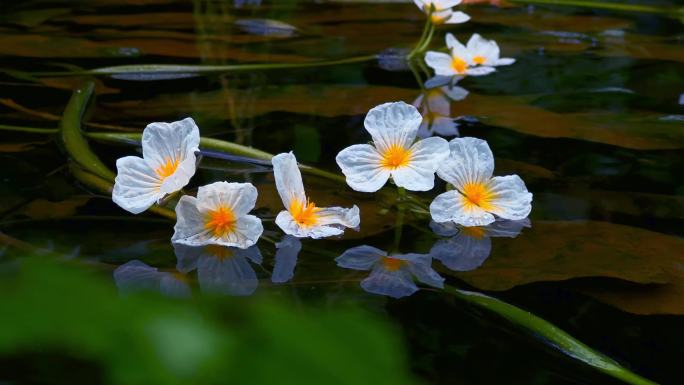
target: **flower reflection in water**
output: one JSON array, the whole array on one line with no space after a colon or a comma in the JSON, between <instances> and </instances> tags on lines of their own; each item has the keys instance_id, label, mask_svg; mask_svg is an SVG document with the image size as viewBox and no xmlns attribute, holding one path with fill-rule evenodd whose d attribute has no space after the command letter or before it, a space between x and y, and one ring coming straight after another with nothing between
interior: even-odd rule
<instances>
[{"instance_id":1,"label":"flower reflection in water","mask_svg":"<svg viewBox=\"0 0 684 385\"><path fill-rule=\"evenodd\" d=\"M118 267L113 274L116 286L121 293L127 293L139 291L152 291L159 292L164 295L174 297L189 297L191 294L191 290L183 274L159 271L158 269L150 266L138 260L132 260Z\"/></svg>"},{"instance_id":2,"label":"flower reflection in water","mask_svg":"<svg viewBox=\"0 0 684 385\"><path fill-rule=\"evenodd\" d=\"M214 245L200 247L188 246L180 244L174 244L174 249L176 254L178 271L185 274L197 268L197 278L202 291L238 296L248 296L254 293L258 285L258 278L249 261L261 265L262 257L258 247L254 246L244 249Z\"/></svg>"},{"instance_id":3,"label":"flower reflection in water","mask_svg":"<svg viewBox=\"0 0 684 385\"><path fill-rule=\"evenodd\" d=\"M430 226L437 235L451 238L441 239L435 243L430 252L431 256L440 261L448 268L455 271L470 271L480 267L489 256L491 251L491 237L505 237L514 238L518 236L524 227L531 227L529 218L519 220L498 220L487 226L462 227L453 223L441 223L431 222Z\"/></svg>"},{"instance_id":4,"label":"flower reflection in water","mask_svg":"<svg viewBox=\"0 0 684 385\"><path fill-rule=\"evenodd\" d=\"M444 279L431 268L432 259L429 255L417 254L400 254L389 256L386 252L370 246L364 245L349 249L336 259L338 266L349 269L360 270L371 270L370 276L361 281L360 285L365 291L376 294L399 298L413 294L419 289L414 282L414 278L423 283L438 288L443 288Z\"/></svg>"},{"instance_id":5,"label":"flower reflection in water","mask_svg":"<svg viewBox=\"0 0 684 385\"><path fill-rule=\"evenodd\" d=\"M289 235L283 237L281 242L276 243L277 250L275 256L275 262L271 279L273 283L283 283L289 281L294 275L294 271L297 263L298 255L302 247L301 241L296 237Z\"/></svg>"},{"instance_id":6,"label":"flower reflection in water","mask_svg":"<svg viewBox=\"0 0 684 385\"><path fill-rule=\"evenodd\" d=\"M424 83L425 90L412 104L420 110L423 120L418 131L418 137L423 138L432 136L435 134L442 136L459 136L458 124L451 116L451 101L459 101L465 99L468 94L467 90L456 85L463 77L459 76L447 77L449 76L435 76Z\"/></svg>"}]
</instances>

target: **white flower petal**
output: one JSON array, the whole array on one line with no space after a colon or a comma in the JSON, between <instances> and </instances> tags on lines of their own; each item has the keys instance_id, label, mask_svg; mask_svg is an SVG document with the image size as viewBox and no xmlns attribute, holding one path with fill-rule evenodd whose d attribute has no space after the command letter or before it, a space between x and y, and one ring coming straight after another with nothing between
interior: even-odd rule
<instances>
[{"instance_id":1,"label":"white flower petal","mask_svg":"<svg viewBox=\"0 0 684 385\"><path fill-rule=\"evenodd\" d=\"M465 89L463 87L455 86L446 86L441 88L448 98L452 100L453 101L459 101L464 99L468 96L469 92Z\"/></svg>"},{"instance_id":2,"label":"white flower petal","mask_svg":"<svg viewBox=\"0 0 684 385\"><path fill-rule=\"evenodd\" d=\"M302 245L298 238L288 235L286 235L281 242L276 243L276 249L275 260L271 280L275 283L283 283L289 281L294 276L294 272L297 262L299 252L301 251Z\"/></svg>"},{"instance_id":3,"label":"white flower petal","mask_svg":"<svg viewBox=\"0 0 684 385\"><path fill-rule=\"evenodd\" d=\"M459 58L464 61L469 65L472 65L472 56L467 48L451 33L447 33L446 38L446 43L451 53L449 66L452 66L453 60L455 58ZM460 11L455 13L461 13Z\"/></svg>"},{"instance_id":4,"label":"white flower petal","mask_svg":"<svg viewBox=\"0 0 684 385\"><path fill-rule=\"evenodd\" d=\"M458 225L451 221L439 222L432 220L429 224L430 228L436 235L444 237L450 237L455 235L459 233L461 226Z\"/></svg>"},{"instance_id":5,"label":"white flower petal","mask_svg":"<svg viewBox=\"0 0 684 385\"><path fill-rule=\"evenodd\" d=\"M203 213L216 210L222 207L229 208L236 217L242 216L248 213L254 208L258 194L257 189L250 183L217 182L199 187L197 194L197 206L199 211Z\"/></svg>"},{"instance_id":6,"label":"white flower petal","mask_svg":"<svg viewBox=\"0 0 684 385\"><path fill-rule=\"evenodd\" d=\"M501 66L514 64L516 60L513 58L500 58L490 65L497 66Z\"/></svg>"},{"instance_id":7,"label":"white flower petal","mask_svg":"<svg viewBox=\"0 0 684 385\"><path fill-rule=\"evenodd\" d=\"M399 298L411 295L416 292L418 288L413 281L409 272L403 269L395 271L388 271L378 265L371 273L368 277L361 281L360 286L366 291L375 294L389 296L395 298Z\"/></svg>"},{"instance_id":8,"label":"white flower petal","mask_svg":"<svg viewBox=\"0 0 684 385\"><path fill-rule=\"evenodd\" d=\"M449 153L448 142L441 138L434 137L421 140L415 143L410 149L411 155L411 159L408 165L397 169L391 172L393 179L397 186L403 187L412 191L428 191L434 187L434 174L439 166L447 157Z\"/></svg>"},{"instance_id":9,"label":"white flower petal","mask_svg":"<svg viewBox=\"0 0 684 385\"><path fill-rule=\"evenodd\" d=\"M437 241L430 251L430 255L434 258L439 260L448 268L455 271L469 271L474 270L481 266L489 256L491 251L491 240L489 237L479 238L471 237L461 233L454 237Z\"/></svg>"},{"instance_id":10,"label":"white flower petal","mask_svg":"<svg viewBox=\"0 0 684 385\"><path fill-rule=\"evenodd\" d=\"M437 76L452 76L457 74L452 64L453 60L451 56L445 53L433 51L428 51L425 55L425 61L428 66L432 68Z\"/></svg>"},{"instance_id":11,"label":"white flower petal","mask_svg":"<svg viewBox=\"0 0 684 385\"><path fill-rule=\"evenodd\" d=\"M531 223L528 217L520 220L513 220L499 219L492 224L486 227L487 235L491 237L503 237L514 238L519 235L523 228L527 228L531 227Z\"/></svg>"},{"instance_id":12,"label":"white flower petal","mask_svg":"<svg viewBox=\"0 0 684 385\"><path fill-rule=\"evenodd\" d=\"M354 247L347 250L341 255L334 260L338 266L349 269L360 270L370 270L379 260L387 255L387 253L377 248L365 245Z\"/></svg>"},{"instance_id":13,"label":"white flower petal","mask_svg":"<svg viewBox=\"0 0 684 385\"><path fill-rule=\"evenodd\" d=\"M224 258L219 258L203 254L198 261L198 279L200 287L203 291L212 292L236 296L247 296L253 294L258 285L258 280L254 270L246 257L239 255L235 255Z\"/></svg>"},{"instance_id":14,"label":"white flower petal","mask_svg":"<svg viewBox=\"0 0 684 385\"><path fill-rule=\"evenodd\" d=\"M407 148L412 144L415 139L417 130L422 120L422 117L417 109L413 106L404 102L393 102L379 105L371 109L366 116L364 123L365 128L371 135L374 142L375 146L381 154L386 150L394 146L398 146L402 148Z\"/></svg>"},{"instance_id":15,"label":"white flower petal","mask_svg":"<svg viewBox=\"0 0 684 385\"><path fill-rule=\"evenodd\" d=\"M213 236L210 230L205 228L205 219L202 213L197 208L197 198L185 195L181 198L175 208L177 219L176 225L174 227L174 233L171 239L173 243L180 243L189 246L200 246L213 243Z\"/></svg>"},{"instance_id":16,"label":"white flower petal","mask_svg":"<svg viewBox=\"0 0 684 385\"><path fill-rule=\"evenodd\" d=\"M142 158L131 156L127 156L117 160L117 174L112 194L112 198L113 202L133 214L137 214L146 210L165 195L159 191L161 181L155 173Z\"/></svg>"},{"instance_id":17,"label":"white flower petal","mask_svg":"<svg viewBox=\"0 0 684 385\"><path fill-rule=\"evenodd\" d=\"M456 11L451 14L451 15L445 22L445 24L456 24L463 23L468 21L472 18L471 17L465 13L460 11Z\"/></svg>"},{"instance_id":18,"label":"white flower petal","mask_svg":"<svg viewBox=\"0 0 684 385\"><path fill-rule=\"evenodd\" d=\"M452 79L457 77L448 76L444 76L438 75L429 79L424 83L424 87L427 89L437 88L438 87L445 86L451 83Z\"/></svg>"},{"instance_id":19,"label":"white flower petal","mask_svg":"<svg viewBox=\"0 0 684 385\"><path fill-rule=\"evenodd\" d=\"M327 237L340 235L344 233L344 230L340 227L324 225L302 226L293 219L292 215L287 211L285 210L280 212L276 218L276 223L286 234L301 238L309 237L315 239L323 238Z\"/></svg>"},{"instance_id":20,"label":"white flower petal","mask_svg":"<svg viewBox=\"0 0 684 385\"><path fill-rule=\"evenodd\" d=\"M379 190L387 181L391 173L381 166L382 158L378 152L373 146L366 144L358 144L346 148L339 153L336 158L337 163L346 177L346 181L351 188L357 191L366 192L374 192Z\"/></svg>"},{"instance_id":21,"label":"white flower petal","mask_svg":"<svg viewBox=\"0 0 684 385\"><path fill-rule=\"evenodd\" d=\"M424 0L414 0L414 3L419 9L423 10L425 5Z\"/></svg>"},{"instance_id":22,"label":"white flower petal","mask_svg":"<svg viewBox=\"0 0 684 385\"><path fill-rule=\"evenodd\" d=\"M316 213L319 219L317 225L339 225L350 228L355 228L359 226L360 222L360 210L355 204L352 208L332 207L322 208Z\"/></svg>"},{"instance_id":23,"label":"white flower petal","mask_svg":"<svg viewBox=\"0 0 684 385\"><path fill-rule=\"evenodd\" d=\"M461 0L433 0L433 2L438 9L441 9L452 8L458 5L463 1Z\"/></svg>"},{"instance_id":24,"label":"white flower petal","mask_svg":"<svg viewBox=\"0 0 684 385\"><path fill-rule=\"evenodd\" d=\"M496 69L492 67L486 66L477 66L479 67L469 68L466 71L466 75L473 76L482 76L487 75L496 71Z\"/></svg>"},{"instance_id":25,"label":"white flower petal","mask_svg":"<svg viewBox=\"0 0 684 385\"><path fill-rule=\"evenodd\" d=\"M438 117L433 120L432 125L432 131L441 136L458 136L459 132L458 127L459 125L454 119L446 117Z\"/></svg>"},{"instance_id":26,"label":"white flower petal","mask_svg":"<svg viewBox=\"0 0 684 385\"><path fill-rule=\"evenodd\" d=\"M192 118L187 118L180 121L170 123L160 122L152 123L147 126L143 132L142 141L143 157L153 170L164 164L169 160L183 160L194 156L194 153L199 150L199 143L200 139L199 130Z\"/></svg>"},{"instance_id":27,"label":"white flower petal","mask_svg":"<svg viewBox=\"0 0 684 385\"><path fill-rule=\"evenodd\" d=\"M502 218L512 220L518 220L526 218L529 214L531 210L532 193L529 193L524 183L520 177L516 175L509 175L507 176L498 176L491 179L490 187L494 197L491 202L494 207L491 212Z\"/></svg>"},{"instance_id":28,"label":"white flower petal","mask_svg":"<svg viewBox=\"0 0 684 385\"><path fill-rule=\"evenodd\" d=\"M449 142L450 152L449 156L440 166L437 171L437 175L442 179L460 189L466 184L478 182L483 183L489 180L493 174L494 166L494 157L486 141L480 139L469 137L463 138L455 138Z\"/></svg>"},{"instance_id":29,"label":"white flower petal","mask_svg":"<svg viewBox=\"0 0 684 385\"><path fill-rule=\"evenodd\" d=\"M273 170L275 179L276 187L286 209L290 209L292 201L302 202L306 202L306 197L301 174L297 164L297 160L292 152L288 153L282 153L277 155L272 158Z\"/></svg>"},{"instance_id":30,"label":"white flower petal","mask_svg":"<svg viewBox=\"0 0 684 385\"><path fill-rule=\"evenodd\" d=\"M479 206L465 204L465 198L459 192L452 190L441 194L436 197L430 205L430 211L432 219L436 222L446 222L450 221L465 226L483 226L492 223L495 219L493 215L483 210Z\"/></svg>"}]
</instances>

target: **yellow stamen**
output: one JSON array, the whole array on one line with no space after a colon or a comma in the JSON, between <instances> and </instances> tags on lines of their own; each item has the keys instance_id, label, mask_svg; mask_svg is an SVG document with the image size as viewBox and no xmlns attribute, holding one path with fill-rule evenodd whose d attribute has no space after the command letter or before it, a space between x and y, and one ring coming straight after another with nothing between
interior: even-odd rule
<instances>
[{"instance_id":1,"label":"yellow stamen","mask_svg":"<svg viewBox=\"0 0 684 385\"><path fill-rule=\"evenodd\" d=\"M400 259L388 257L383 257L381 262L384 268L389 271L397 271L401 269L405 264L406 266L406 261Z\"/></svg>"},{"instance_id":2,"label":"yellow stamen","mask_svg":"<svg viewBox=\"0 0 684 385\"><path fill-rule=\"evenodd\" d=\"M478 226L475 226L471 227L463 227L461 228L461 232L466 236L476 239L481 239L485 238L486 232L485 228L483 227Z\"/></svg>"},{"instance_id":3,"label":"yellow stamen","mask_svg":"<svg viewBox=\"0 0 684 385\"><path fill-rule=\"evenodd\" d=\"M221 237L234 231L236 226L236 217L230 208L221 206L217 210L211 211L206 215L205 229L209 230L216 236Z\"/></svg>"},{"instance_id":4,"label":"yellow stamen","mask_svg":"<svg viewBox=\"0 0 684 385\"><path fill-rule=\"evenodd\" d=\"M180 163L179 159L172 159L169 157L167 157L164 164L158 167L155 172L162 180L168 177L174 173L178 167L179 163Z\"/></svg>"},{"instance_id":5,"label":"yellow stamen","mask_svg":"<svg viewBox=\"0 0 684 385\"><path fill-rule=\"evenodd\" d=\"M317 207L314 202L306 201L301 201L293 199L288 210L296 222L301 226L306 227L315 225L319 219L318 213L321 209Z\"/></svg>"},{"instance_id":6,"label":"yellow stamen","mask_svg":"<svg viewBox=\"0 0 684 385\"><path fill-rule=\"evenodd\" d=\"M466 209L471 209L476 206L486 211L491 211L496 209L496 206L491 202L496 198L496 194L492 192L490 187L488 184L479 182L472 182L464 185L461 192L464 194L464 205Z\"/></svg>"},{"instance_id":7,"label":"yellow stamen","mask_svg":"<svg viewBox=\"0 0 684 385\"><path fill-rule=\"evenodd\" d=\"M411 150L403 147L397 144L393 144L387 149L386 149L382 155L383 158L381 162L382 167L386 169L393 170L402 167L407 166L411 160L412 156Z\"/></svg>"},{"instance_id":8,"label":"yellow stamen","mask_svg":"<svg viewBox=\"0 0 684 385\"><path fill-rule=\"evenodd\" d=\"M468 67L468 64L464 60L459 57L453 57L452 60L452 68L457 72L455 73L461 74L465 73Z\"/></svg>"},{"instance_id":9,"label":"yellow stamen","mask_svg":"<svg viewBox=\"0 0 684 385\"><path fill-rule=\"evenodd\" d=\"M482 65L485 64L486 60L486 58L478 55L473 58L473 62L476 64Z\"/></svg>"}]
</instances>

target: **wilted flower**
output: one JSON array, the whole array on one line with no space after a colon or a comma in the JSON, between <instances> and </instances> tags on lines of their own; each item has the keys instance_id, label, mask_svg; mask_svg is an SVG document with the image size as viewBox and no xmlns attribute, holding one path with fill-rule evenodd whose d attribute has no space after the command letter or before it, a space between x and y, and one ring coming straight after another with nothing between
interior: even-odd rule
<instances>
[{"instance_id":1,"label":"wilted flower","mask_svg":"<svg viewBox=\"0 0 684 385\"><path fill-rule=\"evenodd\" d=\"M429 15L430 15L432 23L437 24L455 24L467 22L471 17L460 11L453 11L452 8L460 4L463 0L414 0L414 3L424 12Z\"/></svg>"},{"instance_id":2,"label":"wilted flower","mask_svg":"<svg viewBox=\"0 0 684 385\"><path fill-rule=\"evenodd\" d=\"M250 264L250 261L256 264L261 264L262 256L257 246L252 246L246 249L213 245L196 247L179 244L174 244L174 249L177 259L177 270L186 274L197 268L197 277L200 288L203 292L210 292L238 296L247 296L253 294L259 283L256 273Z\"/></svg>"},{"instance_id":3,"label":"wilted flower","mask_svg":"<svg viewBox=\"0 0 684 385\"><path fill-rule=\"evenodd\" d=\"M486 141L470 137L453 139L450 143L450 156L442 163L437 172L438 176L452 185L455 189L438 195L430 206L430 212L433 220L438 223L451 221L464 226L484 226L495 221L494 215L504 219L519 220L527 217L531 210L532 196L519 176L513 175L492 177L494 166L494 160L493 155Z\"/></svg>"},{"instance_id":4,"label":"wilted flower","mask_svg":"<svg viewBox=\"0 0 684 385\"><path fill-rule=\"evenodd\" d=\"M113 201L124 209L132 213L137 214L144 211L168 194L178 191L187 184L196 171L196 154L200 141L199 130L192 118L187 118L180 121L169 123L151 123L144 129L142 137L142 147L143 157L129 156L118 159L116 163L117 173L112 195Z\"/></svg>"},{"instance_id":5,"label":"wilted flower","mask_svg":"<svg viewBox=\"0 0 684 385\"><path fill-rule=\"evenodd\" d=\"M242 248L250 247L257 242L263 231L263 227L261 221L258 217L248 214L254 207L258 194L256 188L250 183L216 182L199 188L197 198L185 195L181 198L176 207L177 222L175 226L172 242L184 244L190 246L200 246L212 244Z\"/></svg>"},{"instance_id":6,"label":"wilted flower","mask_svg":"<svg viewBox=\"0 0 684 385\"><path fill-rule=\"evenodd\" d=\"M510 65L514 63L516 59L510 58L500 58L500 50L498 44L493 40L487 40L475 32L468 41L466 47L472 58L473 63L477 65L492 66L497 66Z\"/></svg>"},{"instance_id":7,"label":"wilted flower","mask_svg":"<svg viewBox=\"0 0 684 385\"><path fill-rule=\"evenodd\" d=\"M451 237L438 240L431 249L429 254L448 268L455 271L470 271L480 267L489 256L491 251L491 237L505 237L514 238L518 236L524 227L530 227L529 218L516 221L506 220L498 220L489 225L485 226L462 227L452 222L439 223L431 222L430 226L437 235Z\"/></svg>"},{"instance_id":8,"label":"wilted flower","mask_svg":"<svg viewBox=\"0 0 684 385\"><path fill-rule=\"evenodd\" d=\"M434 174L440 164L448 155L448 143L444 139L436 137L415 141L418 129L423 118L415 107L402 102L380 104L369 111L363 124L372 137L374 145L366 144L353 145L343 150L337 155L336 160L346 178L347 183L356 191L367 192L374 192L380 189L391 176L396 185L414 191L428 191L434 187Z\"/></svg>"},{"instance_id":9,"label":"wilted flower","mask_svg":"<svg viewBox=\"0 0 684 385\"><path fill-rule=\"evenodd\" d=\"M418 289L412 277L423 283L433 287L442 288L444 279L431 268L431 259L430 255L412 254L404 254L388 256L386 252L370 246L365 245L352 248L346 251L335 260L340 267L357 270L371 270L370 276L361 281L361 287L368 292L398 298L414 294Z\"/></svg>"},{"instance_id":10,"label":"wilted flower","mask_svg":"<svg viewBox=\"0 0 684 385\"><path fill-rule=\"evenodd\" d=\"M446 42L450 52L449 54L435 51L428 51L425 56L425 61L427 65L434 69L436 75L444 76L463 75L479 76L488 74L495 71L495 68L485 65L477 66L471 51L462 44L449 32L446 36Z\"/></svg>"},{"instance_id":11,"label":"wilted flower","mask_svg":"<svg viewBox=\"0 0 684 385\"><path fill-rule=\"evenodd\" d=\"M345 227L350 228L358 227L360 222L359 208L355 205L350 209L338 207L332 207L324 208L316 206L314 202L310 201L305 194L301 173L297 165L297 160L292 152L278 154L272 158L276 187L286 209L280 212L276 218L276 224L287 234L300 237L320 238L343 234Z\"/></svg>"},{"instance_id":12,"label":"wilted flower","mask_svg":"<svg viewBox=\"0 0 684 385\"><path fill-rule=\"evenodd\" d=\"M417 134L421 138L426 138L435 134L443 136L459 136L458 124L451 116L451 101L457 101L462 100L468 95L468 91L456 84L462 77L456 76L452 77L440 76L435 76L427 81L424 85L425 90L413 103L414 106L420 109L423 119Z\"/></svg>"}]
</instances>

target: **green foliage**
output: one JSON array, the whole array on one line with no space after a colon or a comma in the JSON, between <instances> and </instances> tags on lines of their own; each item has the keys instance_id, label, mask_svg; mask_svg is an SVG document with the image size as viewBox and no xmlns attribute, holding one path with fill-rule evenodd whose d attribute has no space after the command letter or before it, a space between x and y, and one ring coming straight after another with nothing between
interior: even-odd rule
<instances>
[{"instance_id":1,"label":"green foliage","mask_svg":"<svg viewBox=\"0 0 684 385\"><path fill-rule=\"evenodd\" d=\"M57 264L34 258L26 258L4 274L0 283L0 300L3 304L2 327L0 331L0 353L7 358L19 352L61 351L102 368L109 384L162 384L212 383L259 384L357 384L362 383L413 384L399 341L382 322L358 310L344 307L334 310L293 309L289 304L264 297L251 298L247 301L225 298L200 298L181 301L162 298L151 294L120 296L111 283L74 265Z\"/></svg>"}]
</instances>

